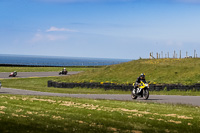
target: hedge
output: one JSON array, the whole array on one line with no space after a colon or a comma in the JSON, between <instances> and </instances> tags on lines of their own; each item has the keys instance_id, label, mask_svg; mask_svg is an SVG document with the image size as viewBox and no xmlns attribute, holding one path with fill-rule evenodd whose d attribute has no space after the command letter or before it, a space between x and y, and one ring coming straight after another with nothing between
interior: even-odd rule
<instances>
[{"instance_id":1,"label":"hedge","mask_svg":"<svg viewBox=\"0 0 200 133\"><path fill-rule=\"evenodd\" d=\"M86 82L80 83L75 83L57 82L49 80L47 83L48 88L49 87L62 88L73 88L77 87L82 88L102 88L106 90L117 90L128 91L132 91L133 89L133 88L132 84L126 84L108 83L104 83L96 82L90 83ZM187 91L189 90L200 91L200 84L191 85L173 84L150 84L149 86L149 90L152 91L159 91L164 90L168 91L176 89L177 90Z\"/></svg>"}]
</instances>

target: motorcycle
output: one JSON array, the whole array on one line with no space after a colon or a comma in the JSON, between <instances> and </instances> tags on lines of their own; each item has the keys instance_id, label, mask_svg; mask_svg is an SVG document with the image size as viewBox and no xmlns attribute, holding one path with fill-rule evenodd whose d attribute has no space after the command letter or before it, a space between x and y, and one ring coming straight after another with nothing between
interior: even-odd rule
<instances>
[{"instance_id":1,"label":"motorcycle","mask_svg":"<svg viewBox=\"0 0 200 133\"><path fill-rule=\"evenodd\" d=\"M17 76L17 72L11 72L9 76L10 77L16 77Z\"/></svg>"},{"instance_id":2,"label":"motorcycle","mask_svg":"<svg viewBox=\"0 0 200 133\"><path fill-rule=\"evenodd\" d=\"M61 71L60 70L59 75L67 75L68 72L66 71Z\"/></svg>"},{"instance_id":3,"label":"motorcycle","mask_svg":"<svg viewBox=\"0 0 200 133\"><path fill-rule=\"evenodd\" d=\"M146 83L142 82L141 82L136 89L134 88L131 93L132 100L133 99L137 99L138 96L144 97L142 98L146 100L149 98L149 82ZM134 87L134 84L133 85Z\"/></svg>"}]
</instances>

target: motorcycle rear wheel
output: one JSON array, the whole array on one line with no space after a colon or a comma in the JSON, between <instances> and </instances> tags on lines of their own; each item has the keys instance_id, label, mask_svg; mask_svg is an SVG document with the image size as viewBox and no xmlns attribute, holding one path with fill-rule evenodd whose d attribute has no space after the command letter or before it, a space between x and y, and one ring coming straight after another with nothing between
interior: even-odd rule
<instances>
[{"instance_id":1,"label":"motorcycle rear wheel","mask_svg":"<svg viewBox=\"0 0 200 133\"><path fill-rule=\"evenodd\" d=\"M149 97L149 90L147 89L143 89L143 99L147 100Z\"/></svg>"}]
</instances>

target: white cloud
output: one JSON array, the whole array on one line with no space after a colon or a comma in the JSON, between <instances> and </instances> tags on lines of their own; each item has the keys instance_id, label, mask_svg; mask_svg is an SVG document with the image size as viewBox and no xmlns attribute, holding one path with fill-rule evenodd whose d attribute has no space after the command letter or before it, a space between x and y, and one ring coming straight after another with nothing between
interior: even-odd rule
<instances>
[{"instance_id":1,"label":"white cloud","mask_svg":"<svg viewBox=\"0 0 200 133\"><path fill-rule=\"evenodd\" d=\"M59 28L55 27L51 26L53 27L49 27L51 28L45 31L49 32L58 31L63 31L74 32L78 32L78 31L70 29L63 28Z\"/></svg>"},{"instance_id":2,"label":"white cloud","mask_svg":"<svg viewBox=\"0 0 200 133\"><path fill-rule=\"evenodd\" d=\"M66 35L56 35L48 34L36 33L32 39L31 38L31 43L33 43L43 41L54 41L67 40L68 38L68 36Z\"/></svg>"},{"instance_id":3,"label":"white cloud","mask_svg":"<svg viewBox=\"0 0 200 133\"><path fill-rule=\"evenodd\" d=\"M38 29L36 33L33 37L30 42L33 43L39 42L50 41L59 41L66 40L70 37L68 37L68 34L64 33L54 33L56 32L60 32L64 31L71 32L78 32L78 31L70 29L62 28L58 28L53 26L51 27L50 28L45 31L47 32L41 31L43 30Z\"/></svg>"}]
</instances>

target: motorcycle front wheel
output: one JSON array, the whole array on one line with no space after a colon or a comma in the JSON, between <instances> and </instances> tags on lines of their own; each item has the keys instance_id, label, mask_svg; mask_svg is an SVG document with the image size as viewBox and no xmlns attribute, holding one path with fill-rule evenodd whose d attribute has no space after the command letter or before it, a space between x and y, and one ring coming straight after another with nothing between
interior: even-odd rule
<instances>
[{"instance_id":1,"label":"motorcycle front wheel","mask_svg":"<svg viewBox=\"0 0 200 133\"><path fill-rule=\"evenodd\" d=\"M149 97L149 90L147 89L143 89L143 99L147 100Z\"/></svg>"},{"instance_id":2,"label":"motorcycle front wheel","mask_svg":"<svg viewBox=\"0 0 200 133\"><path fill-rule=\"evenodd\" d=\"M135 95L132 91L131 94L131 98L133 99L137 99L137 95Z\"/></svg>"}]
</instances>

